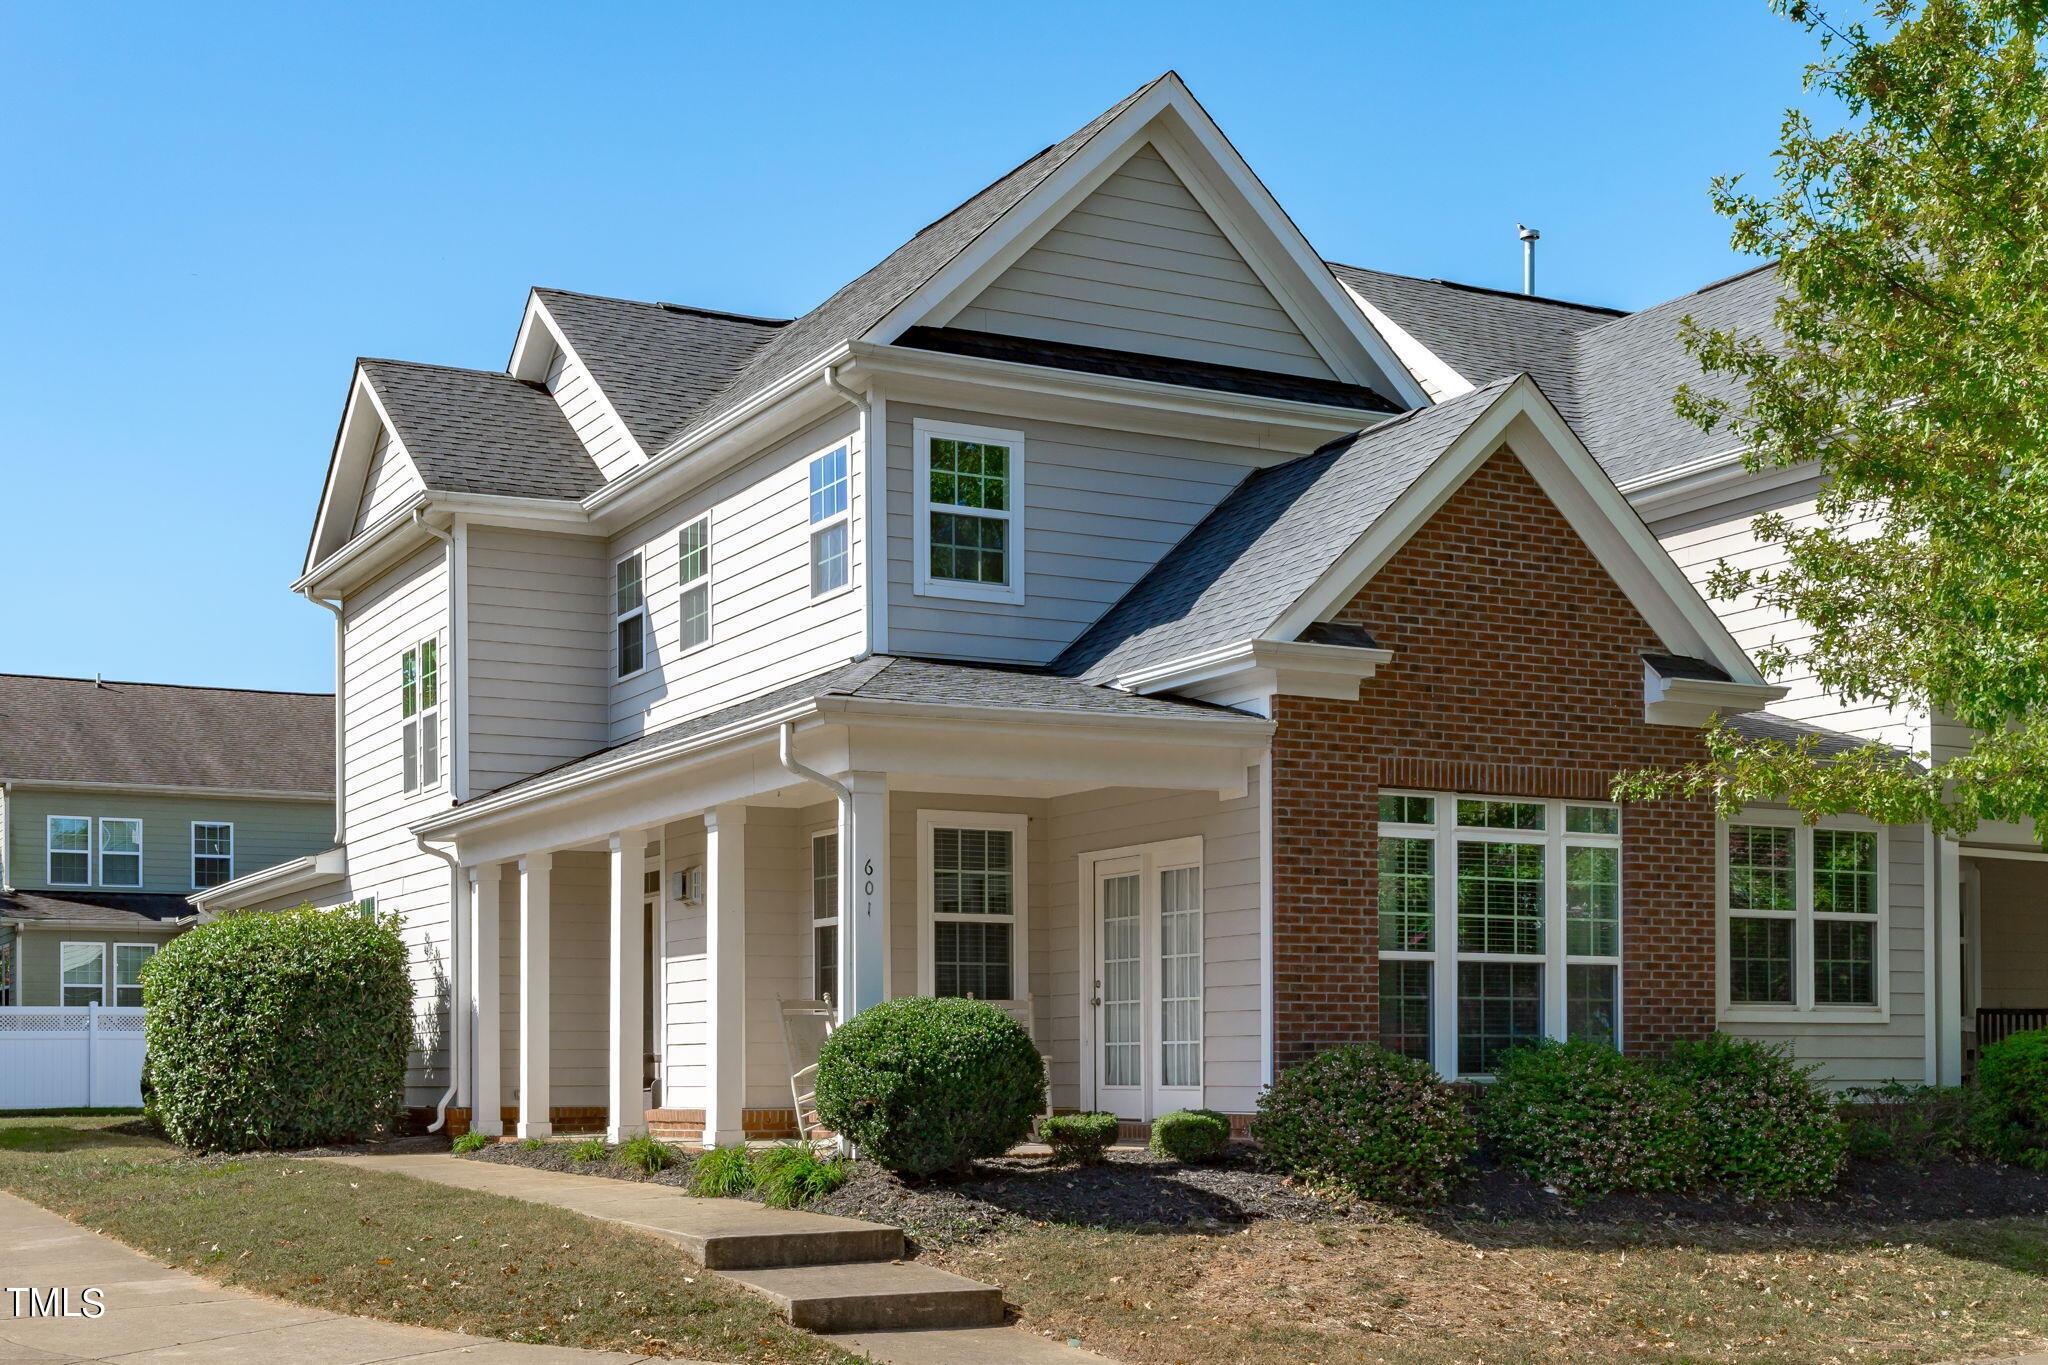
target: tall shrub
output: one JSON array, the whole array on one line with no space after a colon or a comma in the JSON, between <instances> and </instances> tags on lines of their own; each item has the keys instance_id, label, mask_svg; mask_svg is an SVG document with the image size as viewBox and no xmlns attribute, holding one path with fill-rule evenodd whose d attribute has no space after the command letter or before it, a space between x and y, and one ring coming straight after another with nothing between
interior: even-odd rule
<instances>
[{"instance_id":1,"label":"tall shrub","mask_svg":"<svg viewBox=\"0 0 2048 1365\"><path fill-rule=\"evenodd\" d=\"M1497 1064L1495 1083L1487 1090L1482 1107L1483 1132L1501 1160L1579 1202L1615 1191L1656 1191L1688 1188L1703 1175L1702 1123L1684 1090L1647 1064L1591 1040L1516 1048Z\"/></svg>"},{"instance_id":2,"label":"tall shrub","mask_svg":"<svg viewBox=\"0 0 2048 1365\"><path fill-rule=\"evenodd\" d=\"M279 1149L358 1139L394 1122L402 1111L407 1054L413 1042L412 993L407 954L395 916L366 917L351 907L303 908L284 912L231 914L170 941L146 966L143 977L153 1113L171 1141L207 1152Z\"/></svg>"},{"instance_id":3,"label":"tall shrub","mask_svg":"<svg viewBox=\"0 0 2048 1365\"><path fill-rule=\"evenodd\" d=\"M988 1002L949 998L907 997L871 1006L834 1031L822 1048L817 1075L817 1109L823 1123L853 1141L862 1155L899 1174L921 1177L961 1167L977 1158L999 1155L1025 1138L1045 1103L1044 1065L1026 1029Z\"/></svg>"},{"instance_id":4,"label":"tall shrub","mask_svg":"<svg viewBox=\"0 0 2048 1365\"><path fill-rule=\"evenodd\" d=\"M1984 1048L1978 1064L1977 1077L1981 1098L1976 1118L1983 1147L1997 1158L2037 1170L2048 1170L2048 1030L2018 1032Z\"/></svg>"},{"instance_id":5,"label":"tall shrub","mask_svg":"<svg viewBox=\"0 0 2048 1365\"><path fill-rule=\"evenodd\" d=\"M1773 1199L1824 1195L1836 1187L1847 1159L1848 1133L1833 1098L1813 1079L1817 1067L1797 1064L1788 1045L1734 1039L1719 1033L1675 1044L1664 1070L1689 1096L1701 1119L1705 1173L1750 1199Z\"/></svg>"},{"instance_id":6,"label":"tall shrub","mask_svg":"<svg viewBox=\"0 0 2048 1365\"><path fill-rule=\"evenodd\" d=\"M1285 1071L1262 1094L1250 1129L1267 1165L1338 1185L1361 1197L1403 1203L1431 1203L1442 1199L1457 1182L1474 1144L1473 1126L1459 1092L1423 1063L1368 1043L1335 1047Z\"/></svg>"}]
</instances>

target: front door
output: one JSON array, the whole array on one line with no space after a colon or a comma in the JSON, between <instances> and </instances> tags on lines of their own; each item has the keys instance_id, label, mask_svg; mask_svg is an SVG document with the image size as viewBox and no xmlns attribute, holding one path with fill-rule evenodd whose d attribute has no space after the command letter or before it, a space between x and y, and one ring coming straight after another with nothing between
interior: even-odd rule
<instances>
[{"instance_id":1,"label":"front door","mask_svg":"<svg viewBox=\"0 0 2048 1365\"><path fill-rule=\"evenodd\" d=\"M1202 874L1198 841L1180 841L1092 857L1094 949L1092 1057L1096 1107L1133 1121L1146 1121L1170 1110L1201 1105L1203 1052L1203 941Z\"/></svg>"}]
</instances>

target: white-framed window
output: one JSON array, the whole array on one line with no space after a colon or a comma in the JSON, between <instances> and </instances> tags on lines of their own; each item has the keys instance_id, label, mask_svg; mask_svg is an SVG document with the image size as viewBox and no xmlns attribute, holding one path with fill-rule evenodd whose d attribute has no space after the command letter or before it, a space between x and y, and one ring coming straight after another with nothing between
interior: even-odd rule
<instances>
[{"instance_id":1,"label":"white-framed window","mask_svg":"<svg viewBox=\"0 0 2048 1365\"><path fill-rule=\"evenodd\" d=\"M67 1006L106 1005L106 971L108 947L101 943L61 942L60 949L61 1004Z\"/></svg>"},{"instance_id":2,"label":"white-framed window","mask_svg":"<svg viewBox=\"0 0 2048 1365\"><path fill-rule=\"evenodd\" d=\"M91 864L92 820L88 817L51 815L46 819L47 881L51 886L86 886L91 884Z\"/></svg>"},{"instance_id":3,"label":"white-framed window","mask_svg":"<svg viewBox=\"0 0 2048 1365\"><path fill-rule=\"evenodd\" d=\"M222 884L233 879L233 853L234 827L231 822L209 822L193 821L191 827L192 885L201 889Z\"/></svg>"},{"instance_id":4,"label":"white-framed window","mask_svg":"<svg viewBox=\"0 0 2048 1365\"><path fill-rule=\"evenodd\" d=\"M1018 999L1026 995L1027 817L1020 814L924 811L919 813L919 871L922 980L925 994L996 1000Z\"/></svg>"},{"instance_id":5,"label":"white-framed window","mask_svg":"<svg viewBox=\"0 0 2048 1365\"><path fill-rule=\"evenodd\" d=\"M808 502L811 596L820 597L844 588L850 583L850 504L849 447L843 444L810 460L808 467Z\"/></svg>"},{"instance_id":6,"label":"white-framed window","mask_svg":"<svg viewBox=\"0 0 2048 1365\"><path fill-rule=\"evenodd\" d=\"M1736 1020L1799 1017L1817 1021L1835 1018L1866 1023L1888 1011L1888 935L1887 836L1882 826L1852 817L1828 817L1811 826L1791 811L1751 810L1719 826L1718 886L1721 911L1721 1000L1723 1017Z\"/></svg>"},{"instance_id":7,"label":"white-framed window","mask_svg":"<svg viewBox=\"0 0 2048 1365\"><path fill-rule=\"evenodd\" d=\"M99 842L100 886L116 888L139 888L143 883L143 821L135 818L103 817L99 820Z\"/></svg>"},{"instance_id":8,"label":"white-framed window","mask_svg":"<svg viewBox=\"0 0 2048 1365\"><path fill-rule=\"evenodd\" d=\"M1024 436L1019 432L918 420L914 425L916 496L916 591L921 594L1006 602L1024 601L1023 521L1020 513L1025 485Z\"/></svg>"},{"instance_id":9,"label":"white-framed window","mask_svg":"<svg viewBox=\"0 0 2048 1365\"><path fill-rule=\"evenodd\" d=\"M678 534L678 558L680 637L680 649L686 653L709 642L711 635L711 520L709 514L699 517L682 527Z\"/></svg>"},{"instance_id":10,"label":"white-framed window","mask_svg":"<svg viewBox=\"0 0 2048 1365\"><path fill-rule=\"evenodd\" d=\"M441 652L437 636L425 638L402 653L400 663L402 786L408 792L427 790L440 784L442 773L443 712L442 703Z\"/></svg>"},{"instance_id":11,"label":"white-framed window","mask_svg":"<svg viewBox=\"0 0 2048 1365\"><path fill-rule=\"evenodd\" d=\"M12 940L0 945L0 1007L15 1005L14 991L16 954L16 942Z\"/></svg>"},{"instance_id":12,"label":"white-framed window","mask_svg":"<svg viewBox=\"0 0 2048 1365\"><path fill-rule=\"evenodd\" d=\"M113 945L113 1004L117 1006L140 1006L144 1004L142 983L140 977L143 968L156 953L159 945L152 943L126 943Z\"/></svg>"},{"instance_id":13,"label":"white-framed window","mask_svg":"<svg viewBox=\"0 0 2048 1365\"><path fill-rule=\"evenodd\" d=\"M1621 1044L1621 813L1605 803L1388 791L1379 800L1380 1039L1389 1049L1426 1060L1447 1076L1484 1077L1507 1049L1543 1038L1590 1038Z\"/></svg>"},{"instance_id":14,"label":"white-framed window","mask_svg":"<svg viewBox=\"0 0 2048 1365\"><path fill-rule=\"evenodd\" d=\"M648 629L644 579L644 557L639 551L616 560L614 591L615 628L614 635L614 678L623 679L637 675L647 667Z\"/></svg>"},{"instance_id":15,"label":"white-framed window","mask_svg":"<svg viewBox=\"0 0 2048 1365\"><path fill-rule=\"evenodd\" d=\"M815 833L811 839L811 894L813 999L835 1001L839 999L838 958L840 911L839 832L835 829Z\"/></svg>"}]
</instances>

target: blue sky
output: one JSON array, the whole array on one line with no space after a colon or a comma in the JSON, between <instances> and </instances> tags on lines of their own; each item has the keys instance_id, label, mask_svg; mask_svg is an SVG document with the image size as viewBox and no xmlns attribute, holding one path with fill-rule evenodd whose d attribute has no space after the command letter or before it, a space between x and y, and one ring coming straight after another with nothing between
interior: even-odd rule
<instances>
[{"instance_id":1,"label":"blue sky","mask_svg":"<svg viewBox=\"0 0 2048 1365\"><path fill-rule=\"evenodd\" d=\"M331 684L330 617L284 591L297 572L352 359L359 354L501 368L529 284L778 315L802 311L982 185L1168 67L1177 69L1325 256L1395 271L1517 288L1517 220L1541 228L1540 292L1625 307L1654 303L1741 268L1705 198L1712 174L1764 167L1810 46L1760 0L1699 0L1666 6L1500 3L1273 3L734 5L501 1L493 4L31 5L0 7L0 118L10 133L0 243L10 278L0 324L1 670L324 691Z\"/></svg>"}]
</instances>

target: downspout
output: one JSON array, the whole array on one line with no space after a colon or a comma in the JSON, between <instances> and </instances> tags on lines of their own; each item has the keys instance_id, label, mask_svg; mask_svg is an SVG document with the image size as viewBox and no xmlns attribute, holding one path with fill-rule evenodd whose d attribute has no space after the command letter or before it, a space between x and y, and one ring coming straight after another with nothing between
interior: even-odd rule
<instances>
[{"instance_id":1,"label":"downspout","mask_svg":"<svg viewBox=\"0 0 2048 1365\"><path fill-rule=\"evenodd\" d=\"M886 455L886 432L881 433L878 449L870 396L846 386L839 377L840 362L826 366L822 374L827 387L848 401L857 412L862 464L862 515L860 564L863 579L865 652L872 655L887 652L886 591L887 564L885 524L881 519L886 513L884 482L880 475Z\"/></svg>"},{"instance_id":2,"label":"downspout","mask_svg":"<svg viewBox=\"0 0 2048 1365\"><path fill-rule=\"evenodd\" d=\"M448 1109L468 1071L468 1041L469 990L466 933L469 910L458 857L446 848L430 845L422 835L415 835L415 845L424 853L443 859L449 865L450 887L450 955L452 959L449 1054L449 1082L436 1106L436 1117L425 1131L438 1132L445 1126Z\"/></svg>"},{"instance_id":3,"label":"downspout","mask_svg":"<svg viewBox=\"0 0 2048 1365\"><path fill-rule=\"evenodd\" d=\"M796 777L825 787L833 793L838 803L840 828L844 831L839 852L840 921L843 935L850 932L854 921L854 897L857 878L853 875L854 841L852 793L846 785L798 761L793 752L795 721L783 721L779 727L778 759L781 766ZM841 951L840 1009L843 1015L846 981L851 977L843 947Z\"/></svg>"},{"instance_id":4,"label":"downspout","mask_svg":"<svg viewBox=\"0 0 2048 1365\"><path fill-rule=\"evenodd\" d=\"M345 647L344 612L341 599L331 600L315 596L309 590L304 595L307 600L327 609L334 615L334 822L333 839L336 847L344 847L346 827L345 802L345 712L343 703L345 670Z\"/></svg>"}]
</instances>

